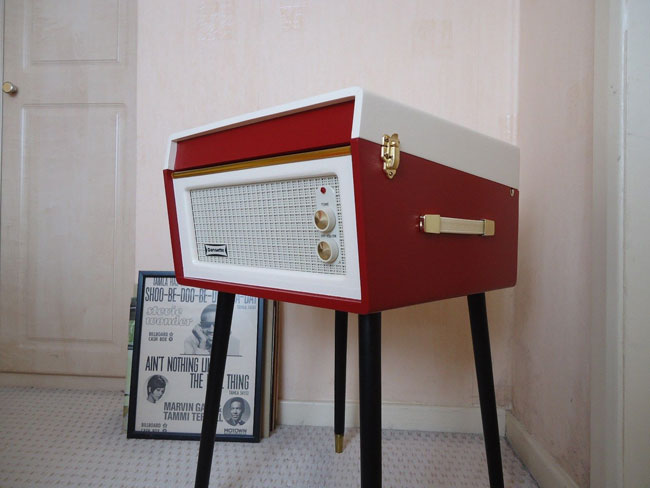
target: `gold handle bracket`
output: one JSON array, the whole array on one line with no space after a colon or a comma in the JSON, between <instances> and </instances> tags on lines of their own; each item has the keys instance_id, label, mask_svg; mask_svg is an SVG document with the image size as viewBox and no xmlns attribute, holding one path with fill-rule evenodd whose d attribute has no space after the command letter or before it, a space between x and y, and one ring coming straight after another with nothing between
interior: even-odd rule
<instances>
[{"instance_id":1,"label":"gold handle bracket","mask_svg":"<svg viewBox=\"0 0 650 488\"><path fill-rule=\"evenodd\" d=\"M436 234L461 234L470 235L495 236L495 221L487 219L474 220L445 217L438 215L427 214L420 217L420 229L422 232Z\"/></svg>"}]
</instances>

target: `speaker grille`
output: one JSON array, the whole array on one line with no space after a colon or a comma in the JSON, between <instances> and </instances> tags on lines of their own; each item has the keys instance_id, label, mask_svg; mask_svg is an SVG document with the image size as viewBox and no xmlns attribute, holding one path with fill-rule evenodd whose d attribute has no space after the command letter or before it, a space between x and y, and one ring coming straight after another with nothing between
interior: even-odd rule
<instances>
[{"instance_id":1,"label":"speaker grille","mask_svg":"<svg viewBox=\"0 0 650 488\"><path fill-rule=\"evenodd\" d=\"M342 226L338 178L334 176L319 177L197 189L190 192L198 256L199 261L256 267L339 275L345 274L345 252ZM313 219L316 208L316 195L322 186L330 186L336 193L339 243L339 258L332 264L322 263L315 250L322 234L314 227ZM206 255L206 244L211 249L218 249L218 254L227 252L227 256Z\"/></svg>"}]
</instances>

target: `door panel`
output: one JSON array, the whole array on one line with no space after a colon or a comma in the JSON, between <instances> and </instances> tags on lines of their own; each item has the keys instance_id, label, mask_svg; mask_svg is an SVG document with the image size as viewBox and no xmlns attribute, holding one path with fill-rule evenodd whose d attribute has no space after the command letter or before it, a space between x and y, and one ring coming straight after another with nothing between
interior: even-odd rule
<instances>
[{"instance_id":1,"label":"door panel","mask_svg":"<svg viewBox=\"0 0 650 488\"><path fill-rule=\"evenodd\" d=\"M26 64L54 63L69 62L73 63L102 62L118 62L119 42L119 2L115 0L53 0L41 0L27 3L25 24L29 27L26 33L28 40L26 48Z\"/></svg>"},{"instance_id":2,"label":"door panel","mask_svg":"<svg viewBox=\"0 0 650 488\"><path fill-rule=\"evenodd\" d=\"M16 95L3 95L2 197L0 218L0 370L10 372L105 376L121 376L125 368L129 300L133 289L133 253L134 175L135 65L135 3L122 0L13 0L5 2L4 77L19 87Z\"/></svg>"},{"instance_id":3,"label":"door panel","mask_svg":"<svg viewBox=\"0 0 650 488\"><path fill-rule=\"evenodd\" d=\"M28 338L73 341L112 341L111 327L88 327L99 317L111 318L111 302L103 291L112 282L115 269L113 250L115 239L115 180L119 151L118 142L119 120L120 106L64 105L26 106L23 118L23 155L20 174L22 190L20 205L25 209L26 217L19 231L24 234L26 259L22 262L26 265L21 271L31 298L26 308Z\"/></svg>"}]
</instances>

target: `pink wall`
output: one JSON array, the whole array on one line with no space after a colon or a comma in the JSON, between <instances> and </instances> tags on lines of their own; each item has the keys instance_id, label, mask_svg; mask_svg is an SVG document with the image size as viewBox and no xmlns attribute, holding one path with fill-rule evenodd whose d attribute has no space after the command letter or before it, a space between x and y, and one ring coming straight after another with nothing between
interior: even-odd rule
<instances>
[{"instance_id":1,"label":"pink wall","mask_svg":"<svg viewBox=\"0 0 650 488\"><path fill-rule=\"evenodd\" d=\"M519 144L521 151L521 193L519 281L515 289L515 321L512 357L513 365L513 413L581 486L589 485L589 456L590 266L593 56L594 5L588 0L569 2L555 0L546 2L522 1L520 16L519 117Z\"/></svg>"},{"instance_id":2,"label":"pink wall","mask_svg":"<svg viewBox=\"0 0 650 488\"><path fill-rule=\"evenodd\" d=\"M235 0L141 0L138 4L138 139L136 269L171 269L171 259L161 176L168 136L175 131L354 84L521 146L521 240L519 282L515 289L487 294L499 406L513 406L514 414L583 487L589 483L589 232L591 192L591 111L593 47L593 1L472 0L354 1L318 1ZM457 299L386 312L383 329L383 396L385 401L444 406L478 405L465 299ZM333 312L282 304L280 393L283 400L319 401L333 398ZM348 399L357 399L356 317L351 318L349 345Z\"/></svg>"},{"instance_id":3,"label":"pink wall","mask_svg":"<svg viewBox=\"0 0 650 488\"><path fill-rule=\"evenodd\" d=\"M388 402L445 406L463 406L478 405L478 398L466 298L460 298L437 303L416 306L384 312L382 316L382 400ZM282 368L280 397L285 400L333 401L333 370L334 312L289 304L282 304L281 358ZM496 389L498 405L509 406L511 394L509 344L511 332L512 310L511 291L487 294ZM357 315L349 314L347 385L346 400L358 401Z\"/></svg>"},{"instance_id":4,"label":"pink wall","mask_svg":"<svg viewBox=\"0 0 650 488\"><path fill-rule=\"evenodd\" d=\"M187 2L142 0L138 5L138 164L136 269L171 269L171 258L161 176L169 134L173 132L239 114L356 84L504 140L514 141L516 89L517 8L514 0L456 2L451 0L322 2L304 0L289 4L279 1L192 0ZM478 405L466 303L463 298L393 311L385 315L383 331L384 377L384 400L412 403L461 406ZM333 399L333 314L328 311L282 304L280 398L288 400L315 401ZM512 332L512 291L490 293L490 314L499 404L506 407L510 402L509 342ZM349 400L357 399L356 320L350 326Z\"/></svg>"}]
</instances>

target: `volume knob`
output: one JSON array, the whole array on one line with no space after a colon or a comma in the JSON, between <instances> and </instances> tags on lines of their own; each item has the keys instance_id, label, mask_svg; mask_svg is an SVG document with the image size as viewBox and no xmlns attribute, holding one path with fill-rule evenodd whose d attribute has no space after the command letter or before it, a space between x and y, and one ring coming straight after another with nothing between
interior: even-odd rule
<instances>
[{"instance_id":1,"label":"volume knob","mask_svg":"<svg viewBox=\"0 0 650 488\"><path fill-rule=\"evenodd\" d=\"M328 263L333 263L338 258L339 250L338 244L335 240L331 239L322 239L317 245L317 252L319 257L323 262Z\"/></svg>"}]
</instances>

